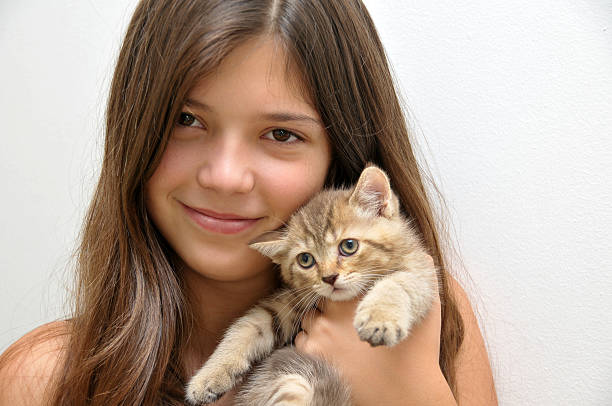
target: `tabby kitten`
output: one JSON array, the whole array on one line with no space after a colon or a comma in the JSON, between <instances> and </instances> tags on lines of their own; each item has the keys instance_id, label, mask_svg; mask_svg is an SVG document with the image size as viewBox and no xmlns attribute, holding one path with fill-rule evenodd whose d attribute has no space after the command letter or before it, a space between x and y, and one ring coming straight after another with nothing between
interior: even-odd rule
<instances>
[{"instance_id":1,"label":"tabby kitten","mask_svg":"<svg viewBox=\"0 0 612 406\"><path fill-rule=\"evenodd\" d=\"M247 376L247 381L237 396L238 405L350 405L350 394L334 369L324 362L300 355L292 349L277 351L249 374L253 366L269 356L274 350L291 344L303 315L322 299L345 300L364 294L357 308L353 323L361 340L369 342L373 346L393 346L406 337L413 325L426 315L436 292L436 271L415 232L400 212L398 199L392 191L386 173L374 166L368 166L362 173L356 185L350 190L336 189L322 191L292 216L284 230L266 233L249 245L279 264L283 287L271 296L262 300L242 317L232 324L210 358L191 379L187 388L187 400L195 405L212 403Z\"/></svg>"}]
</instances>

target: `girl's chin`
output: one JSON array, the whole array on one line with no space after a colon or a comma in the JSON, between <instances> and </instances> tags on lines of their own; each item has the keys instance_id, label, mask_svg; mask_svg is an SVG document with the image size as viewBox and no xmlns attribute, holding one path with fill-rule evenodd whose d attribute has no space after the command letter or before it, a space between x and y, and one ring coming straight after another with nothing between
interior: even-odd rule
<instances>
[{"instance_id":1,"label":"girl's chin","mask_svg":"<svg viewBox=\"0 0 612 406\"><path fill-rule=\"evenodd\" d=\"M189 262L185 264L185 270L193 275L220 282L240 282L263 277L274 272L273 268L270 261L255 251L253 255L249 255L237 261L235 256L229 255L227 259L217 253L213 261L201 257Z\"/></svg>"}]
</instances>

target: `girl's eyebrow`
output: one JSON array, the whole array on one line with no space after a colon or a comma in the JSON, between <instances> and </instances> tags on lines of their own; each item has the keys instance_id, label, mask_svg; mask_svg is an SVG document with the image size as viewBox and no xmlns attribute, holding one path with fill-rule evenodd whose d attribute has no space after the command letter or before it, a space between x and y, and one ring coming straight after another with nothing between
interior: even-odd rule
<instances>
[{"instance_id":1,"label":"girl's eyebrow","mask_svg":"<svg viewBox=\"0 0 612 406\"><path fill-rule=\"evenodd\" d=\"M185 105L191 107L197 108L197 109L209 112L213 112L212 108L206 104L192 99L188 99L185 101Z\"/></svg>"},{"instance_id":2,"label":"girl's eyebrow","mask_svg":"<svg viewBox=\"0 0 612 406\"><path fill-rule=\"evenodd\" d=\"M269 113L263 113L259 116L264 120L283 122L305 122L319 126L323 126L319 119L307 114L291 112L271 112ZM214 112L214 109L206 104L192 99L187 99L184 105L208 112Z\"/></svg>"},{"instance_id":3,"label":"girl's eyebrow","mask_svg":"<svg viewBox=\"0 0 612 406\"><path fill-rule=\"evenodd\" d=\"M262 114L262 118L272 121L285 122L293 122L297 121L306 122L320 126L322 125L320 120L311 116L305 114L288 112L275 112L273 113L268 113Z\"/></svg>"}]
</instances>

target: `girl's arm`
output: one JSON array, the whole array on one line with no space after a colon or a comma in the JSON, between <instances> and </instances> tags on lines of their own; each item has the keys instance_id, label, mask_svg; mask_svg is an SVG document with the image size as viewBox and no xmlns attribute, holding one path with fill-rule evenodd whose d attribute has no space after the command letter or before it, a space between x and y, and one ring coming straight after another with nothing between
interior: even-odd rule
<instances>
[{"instance_id":1,"label":"girl's arm","mask_svg":"<svg viewBox=\"0 0 612 406\"><path fill-rule=\"evenodd\" d=\"M425 319L417 325L406 339L394 347L373 347L360 340L352 324L353 316L359 300L343 302L327 302L321 312L313 312L304 317L303 324L304 332L299 334L295 342L297 348L304 352L325 357L338 367L350 384L355 405L445 405L468 404L493 405L497 404L491 371L483 341L471 307L464 292L455 281L452 285L465 325L465 339L457 361L458 399L454 398L439 368L440 304L436 302Z\"/></svg>"},{"instance_id":2,"label":"girl's arm","mask_svg":"<svg viewBox=\"0 0 612 406\"><path fill-rule=\"evenodd\" d=\"M0 357L0 406L42 405L47 404L49 395L54 390L55 378L65 352L65 344L68 338L65 327L65 322L54 322L39 327L26 335L10 346Z\"/></svg>"},{"instance_id":3,"label":"girl's arm","mask_svg":"<svg viewBox=\"0 0 612 406\"><path fill-rule=\"evenodd\" d=\"M457 371L458 403L462 405L498 405L497 397L491 368L485 344L476 318L466 293L453 278L449 278L450 286L455 296L456 302L464 322L464 339L457 358Z\"/></svg>"}]
</instances>

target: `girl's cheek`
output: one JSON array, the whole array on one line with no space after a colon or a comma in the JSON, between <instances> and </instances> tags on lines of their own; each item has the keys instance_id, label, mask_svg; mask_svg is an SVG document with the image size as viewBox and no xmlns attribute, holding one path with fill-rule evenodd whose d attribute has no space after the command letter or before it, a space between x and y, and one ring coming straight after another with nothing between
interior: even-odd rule
<instances>
[{"instance_id":1,"label":"girl's cheek","mask_svg":"<svg viewBox=\"0 0 612 406\"><path fill-rule=\"evenodd\" d=\"M168 143L163 155L160 163L153 176L159 175L160 180L168 182L178 181L193 173L194 175L201 163L206 158L195 148L190 148L188 143L177 141L171 139Z\"/></svg>"},{"instance_id":2,"label":"girl's cheek","mask_svg":"<svg viewBox=\"0 0 612 406\"><path fill-rule=\"evenodd\" d=\"M310 167L309 163L302 163L299 165L284 165L273 171L266 170L260 178L261 184L268 192L268 198L274 200L274 205L278 206L285 214L290 214L306 202L321 189L324 183L326 172L321 170L317 171ZM279 176L269 176L276 173Z\"/></svg>"}]
</instances>

